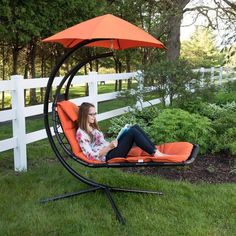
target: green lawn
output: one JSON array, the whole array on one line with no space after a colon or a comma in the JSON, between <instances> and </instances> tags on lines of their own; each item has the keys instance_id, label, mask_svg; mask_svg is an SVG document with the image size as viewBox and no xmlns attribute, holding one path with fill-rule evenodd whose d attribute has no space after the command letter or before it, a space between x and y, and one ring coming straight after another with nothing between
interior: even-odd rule
<instances>
[{"instance_id":1,"label":"green lawn","mask_svg":"<svg viewBox=\"0 0 236 236\"><path fill-rule=\"evenodd\" d=\"M119 169L95 169L83 167L74 162L70 162L81 174L100 183L129 188L137 188L163 191L163 196L133 194L123 193L115 193L114 198L127 223L125 227L120 225L107 198L102 191L46 204L40 204L39 200L56 195L87 188L71 176L56 159L47 140L43 140L27 145L28 165L28 171L23 173L17 173L13 171L13 151L7 151L0 154L0 235L7 235L11 236L18 235L91 235L165 235L195 235L200 236L211 235L216 236L220 235L230 236L236 235L236 184L193 184L181 181L171 181L155 176L143 176L132 173L125 173ZM27 119L27 132L33 131L43 127L43 120L39 119ZM99 105L99 113L121 106L123 102L120 98L117 102L111 101ZM0 128L0 140L11 137L11 125L4 124ZM110 120L99 122L101 128L105 133L110 124Z\"/></svg>"},{"instance_id":2,"label":"green lawn","mask_svg":"<svg viewBox=\"0 0 236 236\"><path fill-rule=\"evenodd\" d=\"M13 166L12 152L4 152L0 160L0 210L1 214L0 221L0 235L96 235L212 235L235 235L236 231L236 184L230 184L201 184L197 185L179 181L170 181L157 177L140 176L132 173L125 173L117 169L94 169L83 167L76 167L82 174L99 182L117 186L130 187L164 191L164 196L131 194L125 193L115 193L114 198L119 208L126 219L127 225L123 226L118 223L108 200L102 191L46 204L40 204L39 200L55 195L85 188L84 184L78 182L56 161L53 154L50 150L47 140L43 140L32 144L28 146L28 172L22 173L16 173L12 170Z\"/></svg>"}]
</instances>

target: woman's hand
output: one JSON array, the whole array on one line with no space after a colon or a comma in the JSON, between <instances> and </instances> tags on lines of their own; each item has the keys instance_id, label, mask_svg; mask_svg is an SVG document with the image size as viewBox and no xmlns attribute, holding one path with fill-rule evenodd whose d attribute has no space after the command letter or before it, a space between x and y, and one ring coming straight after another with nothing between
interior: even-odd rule
<instances>
[{"instance_id":1,"label":"woman's hand","mask_svg":"<svg viewBox=\"0 0 236 236\"><path fill-rule=\"evenodd\" d=\"M118 143L118 141L117 140L113 140L109 145L103 148L99 151L99 156L104 156L111 150L117 147Z\"/></svg>"},{"instance_id":2,"label":"woman's hand","mask_svg":"<svg viewBox=\"0 0 236 236\"><path fill-rule=\"evenodd\" d=\"M109 145L110 148L113 149L117 147L118 143L118 141L117 140L113 140Z\"/></svg>"}]
</instances>

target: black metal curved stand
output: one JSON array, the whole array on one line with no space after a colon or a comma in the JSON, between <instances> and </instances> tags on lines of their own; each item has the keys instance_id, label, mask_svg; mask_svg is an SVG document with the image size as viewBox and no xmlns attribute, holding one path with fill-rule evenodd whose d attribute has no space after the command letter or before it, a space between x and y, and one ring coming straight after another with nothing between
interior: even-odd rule
<instances>
[{"instance_id":1,"label":"black metal curved stand","mask_svg":"<svg viewBox=\"0 0 236 236\"><path fill-rule=\"evenodd\" d=\"M78 70L86 64L92 60L105 57L112 56L112 53L107 53L94 56L78 64L67 73L57 87L55 94L53 97L52 108L52 113L50 117L49 110L49 102L50 94L52 91L52 86L55 78L59 70L62 65L75 51L84 46L90 43L105 39L94 39L92 40L85 40L70 50L65 54L54 68L49 78L46 90L44 104L44 121L47 134L50 144L54 152L58 159L68 172L74 176L78 180L84 183L90 187L88 189L82 190L75 192L46 199L41 201L41 203L44 203L58 200L96 191L101 190L105 193L109 200L113 208L118 219L121 224L125 224L125 220L117 207L113 198L111 192L117 192L140 193L162 195L162 192L145 190L129 189L114 187L98 183L83 176L70 165L60 152L58 146L62 147L64 154L72 158L77 161L86 166L93 167L112 167L155 166L171 166L176 164L170 163L140 163L132 164L134 163L114 164L103 164L93 165L89 164L77 159L73 154L70 149L66 146L57 128L60 127L60 121L59 121L56 109L57 103L61 98L67 100L68 100L69 91L71 83ZM198 150L198 146L195 146L190 159L184 163L180 163L179 165L186 165L192 163L196 157ZM56 138L56 142L54 139L50 126L50 118L53 123L53 127ZM67 83L64 94L61 93L62 87Z\"/></svg>"}]
</instances>

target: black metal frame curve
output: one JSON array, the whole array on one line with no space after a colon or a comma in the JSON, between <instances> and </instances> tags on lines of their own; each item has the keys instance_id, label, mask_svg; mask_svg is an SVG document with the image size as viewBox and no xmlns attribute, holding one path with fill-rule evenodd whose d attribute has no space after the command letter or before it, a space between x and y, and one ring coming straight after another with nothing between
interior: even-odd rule
<instances>
[{"instance_id":1,"label":"black metal frame curve","mask_svg":"<svg viewBox=\"0 0 236 236\"><path fill-rule=\"evenodd\" d=\"M163 194L162 192L154 191L131 189L126 189L117 187L113 187L106 185L98 183L83 176L70 165L63 156L58 149L57 145L53 138L52 132L50 128L49 118L49 99L52 88L53 82L62 64L76 51L82 47L90 43L105 39L94 39L90 40L85 40L80 43L70 50L62 57L58 63L54 68L49 78L46 90L44 104L44 121L47 134L50 144L54 152L58 159L61 163L66 169L71 174L77 179L82 182L90 186L90 188L76 192L70 193L63 195L58 196L47 199L40 201L43 203L62 199L99 190L103 190L108 198L113 208L118 219L121 224L125 224L125 220L124 218L118 209L111 194L111 191L118 191L134 193L145 193L161 195ZM74 156L70 148L67 147L68 142L63 132L59 132L59 128L62 128L56 109L57 103L61 98L68 100L69 91L71 83L74 77L80 68L81 68L87 63L93 60L110 56L112 56L112 53L106 53L104 54L96 55L78 64L67 73L62 80L58 86L52 103L52 110L51 119L53 122L53 126L56 137L58 144L63 149L64 153L78 162L83 165L96 168L101 167L130 167L153 166L173 166L180 165L182 166L190 164L194 161L197 155L199 146L195 145L190 158L186 161L181 163L134 163L94 164L90 164L83 161ZM64 95L61 94L61 89L67 80L67 83Z\"/></svg>"}]
</instances>

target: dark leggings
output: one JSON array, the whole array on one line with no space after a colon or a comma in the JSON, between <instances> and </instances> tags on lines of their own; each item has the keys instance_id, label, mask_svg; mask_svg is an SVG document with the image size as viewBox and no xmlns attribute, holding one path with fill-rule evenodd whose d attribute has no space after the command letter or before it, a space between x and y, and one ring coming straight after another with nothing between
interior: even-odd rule
<instances>
[{"instance_id":1,"label":"dark leggings","mask_svg":"<svg viewBox=\"0 0 236 236\"><path fill-rule=\"evenodd\" d=\"M156 150L155 146L152 141L148 138L147 134L137 125L134 125L120 138L118 142L118 146L107 153L106 157L106 161L116 157L126 157L131 148L132 148L133 144L135 144L143 150L152 155L154 154Z\"/></svg>"}]
</instances>

